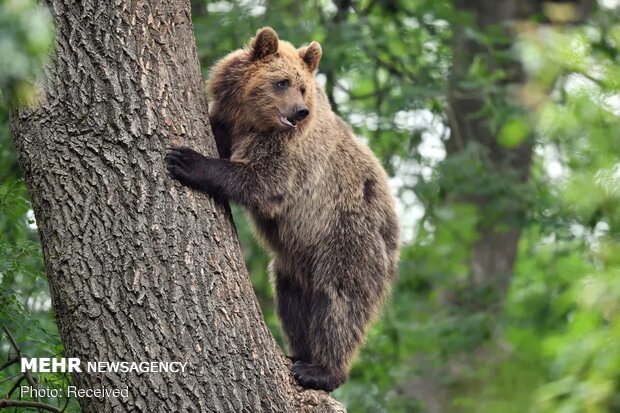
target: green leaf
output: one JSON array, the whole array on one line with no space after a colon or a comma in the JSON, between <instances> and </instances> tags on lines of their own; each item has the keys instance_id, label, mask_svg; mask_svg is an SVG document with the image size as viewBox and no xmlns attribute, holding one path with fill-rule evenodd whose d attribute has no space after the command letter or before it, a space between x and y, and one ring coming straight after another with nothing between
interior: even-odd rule
<instances>
[{"instance_id":1,"label":"green leaf","mask_svg":"<svg viewBox=\"0 0 620 413\"><path fill-rule=\"evenodd\" d=\"M498 137L498 142L502 145L508 148L513 148L521 144L526 137L531 133L531 129L528 123L522 118L513 118L504 123L504 124L500 130Z\"/></svg>"}]
</instances>

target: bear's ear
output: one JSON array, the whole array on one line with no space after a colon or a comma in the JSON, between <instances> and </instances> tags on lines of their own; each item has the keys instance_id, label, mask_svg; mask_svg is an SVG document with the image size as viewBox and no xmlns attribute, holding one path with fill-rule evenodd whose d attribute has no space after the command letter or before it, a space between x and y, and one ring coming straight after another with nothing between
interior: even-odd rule
<instances>
[{"instance_id":1,"label":"bear's ear","mask_svg":"<svg viewBox=\"0 0 620 413\"><path fill-rule=\"evenodd\" d=\"M270 27L265 27L258 30L255 38L251 41L251 45L252 55L253 60L257 60L262 59L268 56L277 52L278 48L279 41L277 33Z\"/></svg>"},{"instance_id":2,"label":"bear's ear","mask_svg":"<svg viewBox=\"0 0 620 413\"><path fill-rule=\"evenodd\" d=\"M299 53L302 59L306 64L310 71L313 72L318 66L320 59L322 55L322 50L320 45L317 41L312 41L308 46L299 49Z\"/></svg>"}]
</instances>

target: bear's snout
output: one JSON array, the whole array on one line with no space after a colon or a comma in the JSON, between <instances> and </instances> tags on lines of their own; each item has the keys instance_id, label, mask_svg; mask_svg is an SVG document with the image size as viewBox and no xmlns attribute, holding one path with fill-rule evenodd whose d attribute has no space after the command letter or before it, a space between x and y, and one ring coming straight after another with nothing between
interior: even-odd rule
<instances>
[{"instance_id":1,"label":"bear's snout","mask_svg":"<svg viewBox=\"0 0 620 413\"><path fill-rule=\"evenodd\" d=\"M295 113L294 111L293 119L296 121L300 121L304 119L308 116L310 112L306 106L300 106L295 108Z\"/></svg>"}]
</instances>

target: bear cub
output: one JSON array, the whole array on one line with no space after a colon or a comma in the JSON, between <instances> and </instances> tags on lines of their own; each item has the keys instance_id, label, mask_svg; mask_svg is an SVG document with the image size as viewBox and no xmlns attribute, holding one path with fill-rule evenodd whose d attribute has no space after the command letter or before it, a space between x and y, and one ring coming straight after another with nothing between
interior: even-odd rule
<instances>
[{"instance_id":1,"label":"bear cub","mask_svg":"<svg viewBox=\"0 0 620 413\"><path fill-rule=\"evenodd\" d=\"M299 49L280 39L272 28L262 28L245 48L230 53L215 64L209 76L210 118L220 155L219 159L209 158L187 147L173 146L165 158L171 176L186 186L243 206L250 217L258 237L271 254L270 272L274 286L277 312L291 352L293 377L304 387L332 391L346 380L354 355L363 344L369 327L376 317L396 276L399 250L399 225L386 174L374 154L355 137L348 125L332 111L324 91L313 79L323 51L317 41Z\"/></svg>"}]
</instances>

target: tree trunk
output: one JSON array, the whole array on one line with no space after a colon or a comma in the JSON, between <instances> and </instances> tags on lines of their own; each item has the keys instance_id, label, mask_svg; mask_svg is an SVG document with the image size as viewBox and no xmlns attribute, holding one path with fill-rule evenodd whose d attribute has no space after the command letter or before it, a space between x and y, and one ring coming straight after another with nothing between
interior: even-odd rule
<instances>
[{"instance_id":1,"label":"tree trunk","mask_svg":"<svg viewBox=\"0 0 620 413\"><path fill-rule=\"evenodd\" d=\"M506 58L514 34L507 24L519 18L520 0L484 0L478 1L460 0L455 2L458 11L471 13L474 19L473 26L482 33L488 33L490 28L498 31L502 25L506 38L504 44L494 45L493 50L465 33L466 28L462 25L457 26L453 38L453 62L450 75L450 89L448 94L452 120L451 124L452 136L447 145L448 156L454 156L474 143L484 150L482 156L488 172L505 182L507 189L525 183L529 176L533 151L531 139L526 138L517 148L506 148L498 142L497 131L485 108L493 102L506 102L511 100L511 86L515 91L524 81L524 73L516 57ZM485 210L493 199L500 196L507 198L511 195L502 193L488 195L453 193L450 199L475 204L481 215L478 238L472 247L470 266L472 288L488 288L497 301L488 303L490 308L499 305L507 291L512 274L524 212L524 202L518 198L505 204L512 207L497 212L494 222L487 222ZM502 70L507 75L497 87L496 95L463 85L461 81L466 80L472 63L478 58L482 59L491 72Z\"/></svg>"},{"instance_id":2,"label":"tree trunk","mask_svg":"<svg viewBox=\"0 0 620 413\"><path fill-rule=\"evenodd\" d=\"M453 188L446 195L446 203L461 202L475 205L479 213L478 237L471 247L468 265L470 277L467 284L450 291L444 291L445 302L458 317L466 317L474 313L485 313L491 320L484 328L489 328L488 335L481 335L481 340L493 336L494 318L500 315L513 273L520 238L528 205L521 192L514 189L526 183L530 176L533 152L533 137L528 135L517 147L506 147L499 142L497 123L488 107L514 104L513 111L518 114L516 98L518 90L525 82L525 75L517 56L513 56L510 49L517 33L514 23L542 12L543 3L527 0L456 0L454 4L456 11L462 14L455 24L452 42L453 59L449 77L448 99L451 135L446 144L447 160L473 148L484 164L484 172L492 179L501 180L502 185L490 191L488 187L478 188L478 192ZM469 407L458 407L454 401L460 397L470 397L478 385L484 387L484 381L476 384L483 366L496 361L495 349L486 342L480 342L459 354L451 354L439 368L432 365L410 383L409 394L422 401L426 413L437 413L471 411ZM470 70L477 60L482 61L490 73L505 72L505 77L486 90L472 85ZM593 0L582 0L574 2L575 11L572 23L583 21L590 12ZM497 41L491 45L481 43L477 37L468 32L469 27ZM468 14L472 20L465 23L464 14ZM495 203L502 196L501 207Z\"/></svg>"},{"instance_id":3,"label":"tree trunk","mask_svg":"<svg viewBox=\"0 0 620 413\"><path fill-rule=\"evenodd\" d=\"M532 157L532 141L527 139L515 148L507 148L499 144L489 105L508 103L510 86L516 86L524 80L519 61L507 55L513 33L507 24L516 18L518 0L457 0L454 7L461 15L455 24L452 42L453 59L449 79L448 99L451 134L446 144L447 164L467 152L481 168L487 179L501 179L503 185L496 185L497 193L490 193L488 185L466 182L461 186L453 184L446 190L445 204L464 203L476 206L478 213L477 239L470 247L468 267L469 275L467 281L451 284L441 291L442 302L457 317L467 318L474 313L483 313L492 316L498 315L511 278L520 236L524 202L518 199L509 200L514 193L501 191L523 183L529 176ZM463 387L475 387L476 374L480 374L480 366L492 359L485 342L477 342L470 348L448 355L439 366L431 364L409 386L411 395L420 400L428 413L462 412L470 410L458 406L454 401L462 396ZM492 72L503 71L507 76L486 90L471 81L470 68L477 58ZM490 29L504 32L506 37L503 44L486 45L479 42L479 38L467 33L470 27L482 33L488 33ZM492 202L503 196L510 208L500 208ZM464 15L468 15L471 20L466 23ZM474 167L468 163L461 168ZM455 174L454 170L447 170L448 174ZM484 327L492 329L492 322ZM423 366L423 359L417 362Z\"/></svg>"},{"instance_id":4,"label":"tree trunk","mask_svg":"<svg viewBox=\"0 0 620 413\"><path fill-rule=\"evenodd\" d=\"M448 156L456 155L473 143L484 149L484 160L487 164L487 171L505 183L505 188L514 188L525 183L529 179L533 153L533 138L527 136L521 144L511 149L499 143L497 127L485 108L498 102L505 105L517 100L517 92L526 80L520 61L510 52L516 33L514 23L520 20L526 20L545 11L542 6L547 3L527 0L455 0L457 12L468 13L473 17L472 25L475 30L487 34L489 38L496 38L501 30L505 38L490 46L482 43L476 38L466 33L467 27L461 23L456 25L452 43L453 57L448 95L451 118L452 137L447 143ZM501 306L510 283L527 205L517 191L508 194L500 187L498 192L484 195L456 193L450 194L449 201L469 202L477 206L482 215L478 239L473 245L469 264L473 288L483 288L490 291L495 300L481 307L493 310ZM481 59L492 72L500 71L506 73L505 77L496 83L493 94L463 84L475 59ZM576 23L585 20L593 7L594 0L557 1L573 8L572 20L562 21ZM505 197L504 207L495 218L494 222L489 222L485 209L498 197ZM553 21L553 12L547 18ZM480 303L474 303L479 310Z\"/></svg>"},{"instance_id":5,"label":"tree trunk","mask_svg":"<svg viewBox=\"0 0 620 413\"><path fill-rule=\"evenodd\" d=\"M87 412L128 411L159 412L185 411L218 412L344 412L344 408L323 392L301 390L290 376L287 361L265 325L246 271L228 208L177 184L166 173L164 161L165 148L172 144L186 144L204 153L215 155L193 35L189 0L120 1L116 2L53 0L50 5L57 24L56 51L37 106L13 111L11 124L19 159L30 192L43 249L53 306L67 357L77 357L84 361L188 361L184 374L79 373L73 379L80 388L128 388L129 398L80 398L82 409Z\"/></svg>"}]
</instances>

